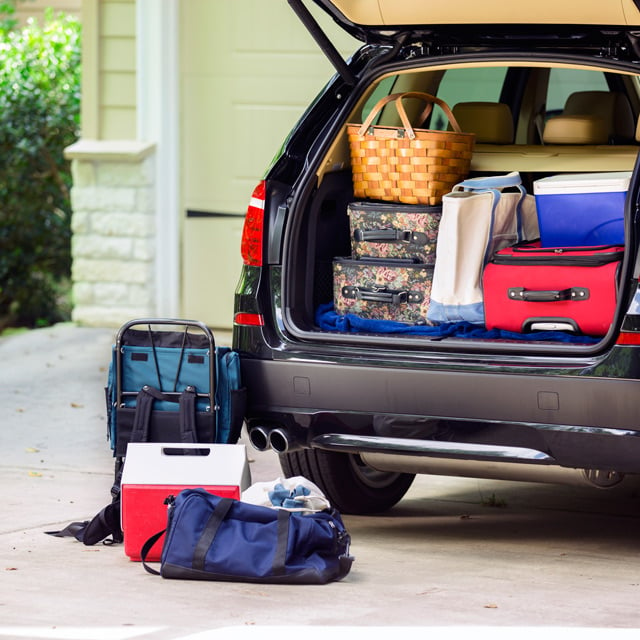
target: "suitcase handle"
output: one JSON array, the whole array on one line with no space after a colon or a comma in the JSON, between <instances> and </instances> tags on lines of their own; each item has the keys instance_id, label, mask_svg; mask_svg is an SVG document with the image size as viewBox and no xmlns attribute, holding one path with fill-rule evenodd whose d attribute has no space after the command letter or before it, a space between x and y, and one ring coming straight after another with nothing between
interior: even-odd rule
<instances>
[{"instance_id":1,"label":"suitcase handle","mask_svg":"<svg viewBox=\"0 0 640 640\"><path fill-rule=\"evenodd\" d=\"M366 263L375 264L383 266L395 265L405 266L403 265L410 266L421 265L425 264L415 257L411 258L393 258L387 257L383 258L368 256L361 256L356 258L357 261L361 263Z\"/></svg>"},{"instance_id":2,"label":"suitcase handle","mask_svg":"<svg viewBox=\"0 0 640 640\"><path fill-rule=\"evenodd\" d=\"M578 287L567 288L562 290L529 290L523 287L513 287L508 289L508 297L512 300L520 300L530 302L539 302L572 301L581 301L588 300L590 293L588 288Z\"/></svg>"},{"instance_id":3,"label":"suitcase handle","mask_svg":"<svg viewBox=\"0 0 640 640\"><path fill-rule=\"evenodd\" d=\"M361 301L376 302L397 305L405 303L418 304L424 301L424 297L422 293L415 291L394 290L383 287L377 288L368 288L353 286L346 286L342 288L342 297L349 299L355 299Z\"/></svg>"},{"instance_id":4,"label":"suitcase handle","mask_svg":"<svg viewBox=\"0 0 640 640\"><path fill-rule=\"evenodd\" d=\"M384 242L410 244L421 246L427 245L428 241L426 234L418 232L413 232L408 230L390 229L355 229L353 235L355 242Z\"/></svg>"}]
</instances>

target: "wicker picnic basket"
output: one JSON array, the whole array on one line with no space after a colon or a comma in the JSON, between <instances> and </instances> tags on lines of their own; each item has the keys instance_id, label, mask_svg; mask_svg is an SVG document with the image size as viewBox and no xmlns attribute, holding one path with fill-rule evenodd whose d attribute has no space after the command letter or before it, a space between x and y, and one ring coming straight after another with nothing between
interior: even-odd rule
<instances>
[{"instance_id":1,"label":"wicker picnic basket","mask_svg":"<svg viewBox=\"0 0 640 640\"><path fill-rule=\"evenodd\" d=\"M450 192L452 187L468 175L475 138L474 133L463 133L447 103L436 97L423 92L407 92L388 95L379 101L362 124L347 124L355 197L414 204L435 205L440 204L444 194ZM434 104L438 104L449 120L452 131L429 130L412 128L402 101L408 98L418 98L427 103L418 120L423 123L431 112ZM393 102L400 117L403 127L371 125L384 106Z\"/></svg>"}]
</instances>

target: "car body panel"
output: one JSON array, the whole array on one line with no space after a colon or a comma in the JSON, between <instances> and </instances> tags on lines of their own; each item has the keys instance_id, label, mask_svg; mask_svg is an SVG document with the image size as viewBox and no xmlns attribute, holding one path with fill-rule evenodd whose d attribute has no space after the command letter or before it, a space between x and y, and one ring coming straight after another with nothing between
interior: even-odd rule
<instances>
[{"instance_id":1,"label":"car body panel","mask_svg":"<svg viewBox=\"0 0 640 640\"><path fill-rule=\"evenodd\" d=\"M376 28L406 26L450 24L528 24L615 25L640 25L640 7L632 0L588 0L559 2L552 0L540 0L536 2L518 2L506 3L499 0L489 0L479 3L474 0L457 0L454 10L445 3L433 0L314 0L344 23Z\"/></svg>"}]
</instances>

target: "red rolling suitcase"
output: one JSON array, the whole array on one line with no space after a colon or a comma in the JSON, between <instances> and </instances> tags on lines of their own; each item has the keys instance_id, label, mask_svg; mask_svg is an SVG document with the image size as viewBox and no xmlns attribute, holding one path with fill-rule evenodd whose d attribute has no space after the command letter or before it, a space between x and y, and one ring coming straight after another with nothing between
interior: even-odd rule
<instances>
[{"instance_id":1,"label":"red rolling suitcase","mask_svg":"<svg viewBox=\"0 0 640 640\"><path fill-rule=\"evenodd\" d=\"M497 251L484 270L483 281L486 327L521 332L540 330L567 330L595 336L606 334L613 318L617 300L618 272L625 249L621 246L541 248L539 243L524 243Z\"/></svg>"}]
</instances>

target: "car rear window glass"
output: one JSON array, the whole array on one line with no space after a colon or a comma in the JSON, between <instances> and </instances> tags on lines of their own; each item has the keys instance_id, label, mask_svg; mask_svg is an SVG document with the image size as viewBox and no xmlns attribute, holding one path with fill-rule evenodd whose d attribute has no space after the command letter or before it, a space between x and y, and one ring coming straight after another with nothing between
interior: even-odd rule
<instances>
[{"instance_id":1,"label":"car rear window glass","mask_svg":"<svg viewBox=\"0 0 640 640\"><path fill-rule=\"evenodd\" d=\"M380 99L392 93L398 76L390 76L381 80L367 100L363 108L363 117L369 114L371 110Z\"/></svg>"},{"instance_id":2,"label":"car rear window glass","mask_svg":"<svg viewBox=\"0 0 640 640\"><path fill-rule=\"evenodd\" d=\"M502 89L507 71L507 67L493 67L483 68L476 67L472 68L459 68L447 70L443 77L438 90L438 97L443 100L452 108L459 102L484 101L499 102ZM436 106L429 128L440 130L445 130L448 125L448 120L441 110Z\"/></svg>"},{"instance_id":3,"label":"car rear window glass","mask_svg":"<svg viewBox=\"0 0 640 640\"><path fill-rule=\"evenodd\" d=\"M566 101L570 94L576 92L593 90L608 91L609 89L605 76L603 72L577 69L553 68L550 71L546 105L547 116L559 114L563 109Z\"/></svg>"},{"instance_id":4,"label":"car rear window glass","mask_svg":"<svg viewBox=\"0 0 640 640\"><path fill-rule=\"evenodd\" d=\"M499 101L507 70L507 67L500 67L476 68L458 68L448 70L444 73L436 95L452 107L458 102L465 101ZM390 76L380 81L365 103L362 110L362 119L366 117L376 103L385 96L396 91L416 90L423 91L420 87L405 86L401 89L397 87L398 76ZM436 105L428 125L430 129L445 130L448 125L448 121L441 109ZM386 110L377 120L377 124L388 124L395 125L400 123L387 119L394 116Z\"/></svg>"}]
</instances>

